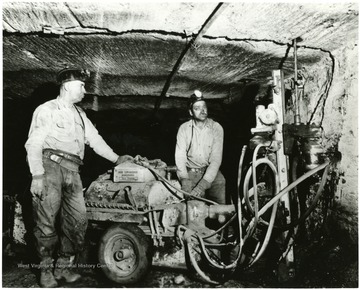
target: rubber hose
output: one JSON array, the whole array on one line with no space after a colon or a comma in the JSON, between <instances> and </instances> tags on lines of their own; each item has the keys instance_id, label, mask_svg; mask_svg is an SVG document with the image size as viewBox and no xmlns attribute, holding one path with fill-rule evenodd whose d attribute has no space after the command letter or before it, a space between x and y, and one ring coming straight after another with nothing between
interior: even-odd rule
<instances>
[{"instance_id":1,"label":"rubber hose","mask_svg":"<svg viewBox=\"0 0 360 290\"><path fill-rule=\"evenodd\" d=\"M199 240L202 251L203 252L205 257L209 262L212 265L216 268L224 270L231 269L232 269L237 266L237 263L240 257L240 255L238 255L238 256L231 264L227 265L220 265L214 262L209 256L206 250L203 239L199 236L197 236L198 240Z\"/></svg>"},{"instance_id":2,"label":"rubber hose","mask_svg":"<svg viewBox=\"0 0 360 290\"><path fill-rule=\"evenodd\" d=\"M239 160L238 179L237 189L238 193L237 204L237 211L239 230L239 251L237 255L237 257L234 261L234 262L228 265L222 266L214 264L210 257L207 254L203 240L200 236L198 236L201 246L205 256L211 264L215 267L222 269L228 269L236 267L237 263L241 256L242 252L243 243L242 232L242 217L241 200L240 191L239 189L241 180L242 170L242 166L247 147L245 144L242 149L242 152ZM234 215L223 227L217 230L218 231L219 231L232 221L232 219L236 216ZM215 233L214 234L213 234L207 237L213 236Z\"/></svg>"},{"instance_id":3,"label":"rubber hose","mask_svg":"<svg viewBox=\"0 0 360 290\"><path fill-rule=\"evenodd\" d=\"M285 194L289 192L289 191L300 183L302 182L315 173L323 169L329 165L329 161L328 161L323 164L322 164L315 168L309 171L303 175L295 181L290 184L283 189L268 202L259 212L259 217L263 214L276 202Z\"/></svg>"},{"instance_id":4,"label":"rubber hose","mask_svg":"<svg viewBox=\"0 0 360 290\"><path fill-rule=\"evenodd\" d=\"M149 166L145 165L141 163L135 163L142 166L148 169L154 174L162 181L169 185L171 187L187 196L189 196L201 201L203 201L207 203L215 204L219 204L215 202L214 201L196 196L193 195L176 187L172 184L166 179L160 175L154 170ZM175 194L175 195L178 199L182 199L180 197Z\"/></svg>"},{"instance_id":5,"label":"rubber hose","mask_svg":"<svg viewBox=\"0 0 360 290\"><path fill-rule=\"evenodd\" d=\"M302 214L298 220L291 223L280 228L286 231L291 228L296 226L304 221L310 214L314 209L321 195L327 180L326 176L327 176L329 170L329 166L327 167L326 167L323 173L322 179L316 194L311 204L305 213L303 215Z\"/></svg>"},{"instance_id":6,"label":"rubber hose","mask_svg":"<svg viewBox=\"0 0 360 290\"><path fill-rule=\"evenodd\" d=\"M205 281L208 283L217 285L220 284L219 282L211 280L200 268L197 263L195 259L191 253L190 244L189 246L189 242L187 239L186 244L189 255L190 261L196 271L201 277Z\"/></svg>"},{"instance_id":7,"label":"rubber hose","mask_svg":"<svg viewBox=\"0 0 360 290\"><path fill-rule=\"evenodd\" d=\"M270 240L272 232L274 227L277 210L278 203L275 203L272 209L272 211L266 234L264 240L260 249L254 260L247 266L250 267L261 257L265 250ZM266 160L258 159L260 164L264 163L267 164L271 167L274 174L275 182L275 192L278 192L280 187L280 183L278 174L274 164L269 160L267 158L263 158ZM263 161L268 160L265 162Z\"/></svg>"},{"instance_id":8,"label":"rubber hose","mask_svg":"<svg viewBox=\"0 0 360 290\"><path fill-rule=\"evenodd\" d=\"M256 167L261 164L267 164L270 168L274 174L276 190L275 193L278 192L279 188L279 176L277 170L275 166L269 159L265 158L261 158L256 160L255 165ZM244 193L244 198L250 211L253 213L253 211L251 207L250 200L251 195L249 195L249 188L248 190L250 179L252 172L251 168L250 167L244 179L243 191ZM268 225L268 223L262 220L264 224Z\"/></svg>"}]
</instances>

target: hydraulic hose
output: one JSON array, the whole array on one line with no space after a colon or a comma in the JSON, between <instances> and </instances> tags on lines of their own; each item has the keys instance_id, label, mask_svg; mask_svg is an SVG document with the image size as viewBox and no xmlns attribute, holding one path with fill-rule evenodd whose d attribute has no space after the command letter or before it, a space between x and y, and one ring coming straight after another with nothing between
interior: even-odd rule
<instances>
[{"instance_id":1,"label":"hydraulic hose","mask_svg":"<svg viewBox=\"0 0 360 290\"><path fill-rule=\"evenodd\" d=\"M238 178L237 199L237 214L238 218L239 236L239 249L236 260L237 261L239 260L242 254L242 250L244 243L242 225L242 208L241 199L240 188L242 172L243 162L247 148L245 144L242 149L242 151L239 162L238 174Z\"/></svg>"},{"instance_id":2,"label":"hydraulic hose","mask_svg":"<svg viewBox=\"0 0 360 290\"><path fill-rule=\"evenodd\" d=\"M201 247L203 254L210 264L216 268L224 270L233 269L236 267L242 253L243 242L242 233L242 215L240 190L239 189L241 179L242 167L243 162L246 151L247 145L243 146L243 147L239 162L238 179L237 189L238 193L237 204L237 214L235 214L220 228L210 235L203 237L203 238L196 234L193 235L193 237L197 238ZM227 265L223 264L221 265L214 262L208 254L206 249L206 245L211 246L222 246L222 244L216 245L212 244L205 244L204 239L211 237L223 229L232 222L232 221L238 215L239 235L239 250L236 258L231 264ZM189 241L187 238L187 244L190 260L198 274L206 281L214 282L204 273L203 273L192 256L188 245ZM186 227L180 225L177 230L177 235L180 236L180 230L182 229L186 230ZM180 238L182 245L183 245L182 239ZM228 244L223 244L225 246Z\"/></svg>"},{"instance_id":3,"label":"hydraulic hose","mask_svg":"<svg viewBox=\"0 0 360 290\"><path fill-rule=\"evenodd\" d=\"M261 257L265 250L270 240L273 229L274 228L275 220L277 212L277 207L278 203L275 203L272 209L271 215L270 217L270 221L268 224L267 231L264 240L260 249L258 253L255 258L251 261L248 267L249 267L253 264ZM271 169L274 175L275 181L275 189L274 191L275 193L279 191L280 185L279 176L275 166L269 159L265 158L261 158L256 160L256 162L255 167L256 167L261 164L267 164ZM248 190L249 178L248 176L244 181L244 192L246 189L246 191L248 195ZM250 233L254 231L255 227L255 225L254 224L254 229L250 231ZM251 172L250 170L247 172Z\"/></svg>"},{"instance_id":4,"label":"hydraulic hose","mask_svg":"<svg viewBox=\"0 0 360 290\"><path fill-rule=\"evenodd\" d=\"M195 258L194 257L191 252L190 243L191 245L191 240L187 239L186 243L187 249L189 255L190 261L196 271L201 277L205 281L211 284L215 284L216 285L220 284L219 282L211 280L200 268L197 263Z\"/></svg>"},{"instance_id":5,"label":"hydraulic hose","mask_svg":"<svg viewBox=\"0 0 360 290\"><path fill-rule=\"evenodd\" d=\"M242 149L241 155L239 161L238 171L237 188L237 192L239 196L240 194L240 188L242 172L243 162L245 154L247 149L247 145L244 145Z\"/></svg>"},{"instance_id":6,"label":"hydraulic hose","mask_svg":"<svg viewBox=\"0 0 360 290\"><path fill-rule=\"evenodd\" d=\"M259 209L258 199L256 181L256 166L257 154L259 150L261 147L265 147L267 145L262 144L258 144L260 145L257 145L254 151L252 159L252 170L254 197L254 226L253 228L255 229L258 223L259 217L258 213ZM253 231L252 229L250 235L252 235Z\"/></svg>"},{"instance_id":7,"label":"hydraulic hose","mask_svg":"<svg viewBox=\"0 0 360 290\"><path fill-rule=\"evenodd\" d=\"M319 186L316 194L311 204L308 208L306 212L304 214L300 216L298 220L291 223L282 227L281 228L285 231L300 224L301 223L309 216L314 209L321 195L326 183L327 177L326 179L327 174L328 176L329 166L327 166L324 171L322 177L321 182Z\"/></svg>"},{"instance_id":8,"label":"hydraulic hose","mask_svg":"<svg viewBox=\"0 0 360 290\"><path fill-rule=\"evenodd\" d=\"M197 235L202 251L205 257L211 265L212 265L216 268L224 270L232 269L237 266L237 263L240 258L241 254L238 254L237 258L230 264L226 265L222 263L222 265L220 265L214 262L208 254L203 240L200 236Z\"/></svg>"},{"instance_id":9,"label":"hydraulic hose","mask_svg":"<svg viewBox=\"0 0 360 290\"><path fill-rule=\"evenodd\" d=\"M251 230L249 234L250 237L257 226L257 225L259 221L259 215L258 210L259 212L259 207L257 191L256 172L256 168L257 164L256 164L258 152L262 147L270 147L272 143L271 141L270 144L264 143L266 144L258 144L254 150L252 158L252 178L253 182L254 200L254 225L251 229ZM248 207L251 208L249 199L245 199L246 202Z\"/></svg>"},{"instance_id":10,"label":"hydraulic hose","mask_svg":"<svg viewBox=\"0 0 360 290\"><path fill-rule=\"evenodd\" d=\"M255 168L261 164L265 164L269 166L273 173L275 180L275 193L279 191L279 176L276 168L274 164L267 158L259 158L254 162ZM243 188L244 195L244 199L250 211L253 212L251 207L250 198L252 196L249 192L249 186L250 178L253 172L255 172L250 167L244 179ZM258 187L256 182L254 183L253 181L253 188L254 188ZM269 224L268 223L261 219L261 222L265 224ZM257 191L254 190L252 195L256 194L257 196Z\"/></svg>"},{"instance_id":11,"label":"hydraulic hose","mask_svg":"<svg viewBox=\"0 0 360 290\"><path fill-rule=\"evenodd\" d=\"M162 181L177 191L185 195L204 202L212 204L219 204L211 200L196 196L189 193L185 191L178 188L172 184L165 178L163 177L159 174L152 168L151 167L146 165L142 162L136 162L136 164L140 165L148 169L154 174ZM182 198L172 192L170 193L174 194L178 199L180 199Z\"/></svg>"},{"instance_id":12,"label":"hydraulic hose","mask_svg":"<svg viewBox=\"0 0 360 290\"><path fill-rule=\"evenodd\" d=\"M267 246L270 240L271 236L274 226L277 211L277 207L278 203L275 203L273 207L269 224L267 230L266 235L262 244L261 248L255 258L249 263L248 267L251 267L262 255L264 253Z\"/></svg>"},{"instance_id":13,"label":"hydraulic hose","mask_svg":"<svg viewBox=\"0 0 360 290\"><path fill-rule=\"evenodd\" d=\"M322 164L315 168L309 171L303 175L295 181L290 184L283 189L277 194L265 205L259 210L259 216L263 215L264 213L284 195L300 183L302 182L312 175L328 166L330 162L328 161L323 164ZM328 171L329 170L325 170L323 177L325 177ZM254 219L250 222L250 224L254 224ZM310 210L306 211L309 212L309 211ZM322 178L325 179L327 178Z\"/></svg>"},{"instance_id":14,"label":"hydraulic hose","mask_svg":"<svg viewBox=\"0 0 360 290\"><path fill-rule=\"evenodd\" d=\"M211 237L218 233L228 226L234 219L236 216L236 212L226 223L209 235L205 236L204 235L204 239L210 238Z\"/></svg>"},{"instance_id":15,"label":"hydraulic hose","mask_svg":"<svg viewBox=\"0 0 360 290\"><path fill-rule=\"evenodd\" d=\"M244 145L242 151L239 162L237 192L238 190L237 207L237 213L232 216L226 224L225 224L214 233L203 238L198 235L195 235L199 241L203 254L210 264L217 268L225 270L230 269L234 269L237 265L242 253L242 249L244 242L242 235L242 218L241 197L239 187L240 186L242 170L242 166L247 147L248 146ZM236 258L231 264L227 265L224 264L220 265L214 262L209 256L206 250L205 244L203 239L208 238L212 236L223 229L234 219L237 214L238 219L239 233L239 250ZM211 246L211 244L208 245Z\"/></svg>"},{"instance_id":16,"label":"hydraulic hose","mask_svg":"<svg viewBox=\"0 0 360 290\"><path fill-rule=\"evenodd\" d=\"M249 267L257 261L261 257L265 250L270 240L274 225L277 211L277 203L275 203L271 213L270 222L268 223L263 220L260 221L268 225L267 231L264 240L260 249L253 260L252 260L248 266ZM253 165L255 168L261 164L265 164L269 166L274 174L275 182L275 193L279 191L279 177L275 165L267 158L261 158L253 161ZM244 180L244 197L247 201L248 206L251 211L250 203L249 185L250 177L254 172L254 171L251 167L247 173ZM247 230L247 234L245 238L246 239L252 235L256 228L257 224L255 223L250 225ZM253 181L253 188L257 187L257 183ZM257 195L257 190L252 192ZM258 248L256 248L254 252L255 253Z\"/></svg>"}]
</instances>

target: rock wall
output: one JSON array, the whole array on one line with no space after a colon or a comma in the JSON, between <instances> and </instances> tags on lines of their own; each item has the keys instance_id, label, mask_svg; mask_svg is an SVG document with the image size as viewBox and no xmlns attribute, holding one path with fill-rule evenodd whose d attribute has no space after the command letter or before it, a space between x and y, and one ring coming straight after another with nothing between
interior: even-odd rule
<instances>
[{"instance_id":1,"label":"rock wall","mask_svg":"<svg viewBox=\"0 0 360 290\"><path fill-rule=\"evenodd\" d=\"M336 144L342 158L338 165L339 182L335 194L335 204L332 217L336 226L350 237L351 241L357 242L358 234L357 230L358 224L358 124L358 55L357 40L349 40L342 48L333 52L335 62L333 84L329 92L329 99L325 107L325 112L323 126L330 144Z\"/></svg>"},{"instance_id":2,"label":"rock wall","mask_svg":"<svg viewBox=\"0 0 360 290\"><path fill-rule=\"evenodd\" d=\"M306 73L308 83L305 87L305 91L301 109L302 119L307 115L307 120L301 120L319 125L323 128L323 147L330 153L338 156L339 160L334 167L334 171L332 175L333 191L333 202L330 208L330 213L328 221L331 226L327 227L331 231L353 243L357 243L358 233L358 150L358 52L356 39L349 39L341 49L326 53L320 63L310 68L303 68Z\"/></svg>"}]
</instances>

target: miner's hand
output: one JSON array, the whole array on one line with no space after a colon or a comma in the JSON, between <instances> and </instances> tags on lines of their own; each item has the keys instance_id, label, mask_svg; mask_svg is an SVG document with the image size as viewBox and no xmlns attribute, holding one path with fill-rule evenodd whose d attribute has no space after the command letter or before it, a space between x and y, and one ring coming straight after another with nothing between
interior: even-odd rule
<instances>
[{"instance_id":1,"label":"miner's hand","mask_svg":"<svg viewBox=\"0 0 360 290\"><path fill-rule=\"evenodd\" d=\"M211 187L211 184L207 181L205 179L201 179L199 182L191 192L192 195L200 197L206 196L205 195L206 188L207 189Z\"/></svg>"},{"instance_id":2,"label":"miner's hand","mask_svg":"<svg viewBox=\"0 0 360 290\"><path fill-rule=\"evenodd\" d=\"M33 198L38 198L41 200L43 200L44 196L44 178L41 174L41 176L33 176L33 177L30 190L32 194Z\"/></svg>"},{"instance_id":3,"label":"miner's hand","mask_svg":"<svg viewBox=\"0 0 360 290\"><path fill-rule=\"evenodd\" d=\"M192 188L192 181L190 179L186 178L182 179L181 180L181 189L186 192L189 193L191 192Z\"/></svg>"},{"instance_id":4,"label":"miner's hand","mask_svg":"<svg viewBox=\"0 0 360 290\"><path fill-rule=\"evenodd\" d=\"M116 166L127 161L132 161L135 159L132 156L128 155L121 155L123 156L119 156L115 164L115 166Z\"/></svg>"}]
</instances>

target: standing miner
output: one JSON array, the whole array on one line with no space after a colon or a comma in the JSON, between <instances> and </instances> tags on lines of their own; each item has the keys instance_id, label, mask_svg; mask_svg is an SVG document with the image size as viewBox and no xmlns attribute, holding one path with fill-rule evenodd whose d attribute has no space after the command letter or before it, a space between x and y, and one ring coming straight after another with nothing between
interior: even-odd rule
<instances>
[{"instance_id":1,"label":"standing miner","mask_svg":"<svg viewBox=\"0 0 360 290\"><path fill-rule=\"evenodd\" d=\"M208 117L208 111L206 102L200 91L196 90L190 97L189 108L189 113L192 118L180 126L177 135L177 140L175 154L175 160L178 171L177 173L181 183L181 189L196 196L205 197L220 204L226 204L225 187L225 178L219 170L222 161L224 132L222 126L217 122Z\"/></svg>"},{"instance_id":2,"label":"standing miner","mask_svg":"<svg viewBox=\"0 0 360 290\"><path fill-rule=\"evenodd\" d=\"M58 97L37 107L33 115L28 138L25 147L27 151L27 159L32 177L31 188L34 218L35 222L34 233L37 253L40 260L40 286L48 288L58 286L57 280L64 279L68 282L75 282L82 277L73 271L73 262L76 254L82 251L84 244L84 238L87 226L86 209L83 194L83 188L79 173L79 167L83 162L85 144L89 145L99 155L118 165L118 164L133 159L130 155L119 156L108 146L86 115L84 111L75 105L83 99L85 92L85 80L90 76L88 71L67 68L59 72L57 79L60 85L60 93ZM57 255L57 261L53 272L53 255L59 238L59 244ZM54 223L59 213L60 232L58 234Z\"/></svg>"}]
</instances>

